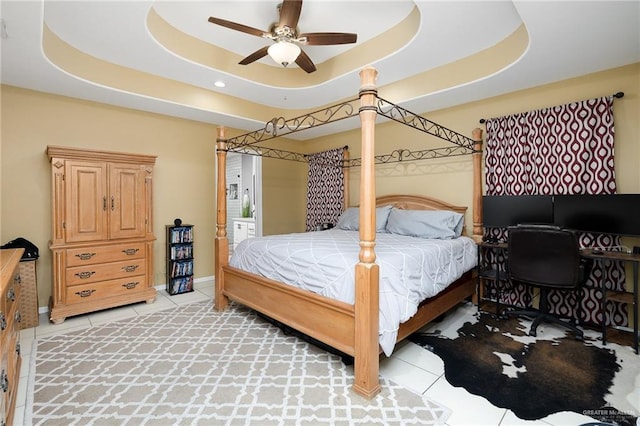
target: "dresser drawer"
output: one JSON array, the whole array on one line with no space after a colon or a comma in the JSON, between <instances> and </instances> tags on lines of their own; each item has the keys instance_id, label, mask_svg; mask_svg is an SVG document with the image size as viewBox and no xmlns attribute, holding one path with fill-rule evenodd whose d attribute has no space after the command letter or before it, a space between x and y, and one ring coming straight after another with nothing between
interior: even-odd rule
<instances>
[{"instance_id":1,"label":"dresser drawer","mask_svg":"<svg viewBox=\"0 0 640 426\"><path fill-rule=\"evenodd\" d=\"M0 325L1 323L0 332L0 363L5 363L4 368L6 372L6 355L8 346L8 342L14 332L15 328L12 323L13 319L12 316L10 320L11 313L1 309L0 314ZM0 390L0 394L2 393Z\"/></svg>"},{"instance_id":2,"label":"dresser drawer","mask_svg":"<svg viewBox=\"0 0 640 426\"><path fill-rule=\"evenodd\" d=\"M19 335L19 328L21 317L19 310L17 309L17 305L13 304L13 309L0 312L0 322L2 323L2 327L0 327L0 346L2 347L2 351L11 349L12 345L9 341L11 339L16 339Z\"/></svg>"},{"instance_id":3,"label":"dresser drawer","mask_svg":"<svg viewBox=\"0 0 640 426\"><path fill-rule=\"evenodd\" d=\"M66 249L66 266L70 267L101 263L121 261L133 259L145 258L145 246L144 242L137 242L133 243L83 248Z\"/></svg>"},{"instance_id":4,"label":"dresser drawer","mask_svg":"<svg viewBox=\"0 0 640 426\"><path fill-rule=\"evenodd\" d=\"M122 295L128 295L146 290L146 282L144 274L130 277L115 279L94 283L73 286L66 289L66 304L85 303L110 297Z\"/></svg>"},{"instance_id":5,"label":"dresser drawer","mask_svg":"<svg viewBox=\"0 0 640 426\"><path fill-rule=\"evenodd\" d=\"M115 262L104 264L99 264L68 268L66 271L66 282L67 286L72 286L124 277L134 276L144 274L146 265L144 259L136 259L128 261Z\"/></svg>"},{"instance_id":6,"label":"dresser drawer","mask_svg":"<svg viewBox=\"0 0 640 426\"><path fill-rule=\"evenodd\" d=\"M14 312L18 309L17 305L19 300L21 287L21 279L19 274L16 270L13 279L9 280L8 284L3 293L2 296L3 301L2 310L5 315L9 315L10 313Z\"/></svg>"},{"instance_id":7,"label":"dresser drawer","mask_svg":"<svg viewBox=\"0 0 640 426\"><path fill-rule=\"evenodd\" d=\"M13 333L5 342L7 345L7 349L6 358L7 356L6 369L7 391L5 392L6 396L6 402L11 402L15 400L15 392L17 392L17 383L19 379L19 372L18 370L20 353L19 352L19 342L17 333Z\"/></svg>"}]
</instances>

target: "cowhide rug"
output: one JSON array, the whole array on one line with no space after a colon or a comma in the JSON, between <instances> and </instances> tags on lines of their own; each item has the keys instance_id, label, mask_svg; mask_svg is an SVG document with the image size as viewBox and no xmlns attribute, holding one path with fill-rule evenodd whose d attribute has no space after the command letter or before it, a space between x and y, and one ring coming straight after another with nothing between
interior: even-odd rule
<instances>
[{"instance_id":1,"label":"cowhide rug","mask_svg":"<svg viewBox=\"0 0 640 426\"><path fill-rule=\"evenodd\" d=\"M584 342L577 341L572 334L554 326L543 324L538 327L538 338L528 336L530 321L516 318L506 320L466 307L467 317L452 326L445 321L426 332L413 334L409 340L436 354L444 361L446 378L451 385L464 388L471 393L483 397L498 407L510 409L520 418L528 420L541 419L556 412L571 411L587 415L600 421L620 425L636 425L640 410L640 357L631 348L610 343L603 348L597 332L585 330ZM458 331L450 336L452 330Z\"/></svg>"}]
</instances>

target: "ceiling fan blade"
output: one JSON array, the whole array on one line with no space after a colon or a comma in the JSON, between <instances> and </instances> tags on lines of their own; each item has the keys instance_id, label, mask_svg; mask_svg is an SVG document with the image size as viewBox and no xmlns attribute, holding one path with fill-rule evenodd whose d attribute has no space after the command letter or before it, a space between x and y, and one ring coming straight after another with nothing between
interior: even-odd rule
<instances>
[{"instance_id":1,"label":"ceiling fan blade","mask_svg":"<svg viewBox=\"0 0 640 426\"><path fill-rule=\"evenodd\" d=\"M355 43L357 40L357 34L351 33L342 33L323 32L319 33L310 33L300 34L298 39L307 39L302 43L309 45L329 45L346 44Z\"/></svg>"},{"instance_id":2,"label":"ceiling fan blade","mask_svg":"<svg viewBox=\"0 0 640 426\"><path fill-rule=\"evenodd\" d=\"M208 21L211 23L242 32L253 35L257 36L262 37L266 34L269 34L264 31L238 23L218 18L213 17L209 17Z\"/></svg>"},{"instance_id":3,"label":"ceiling fan blade","mask_svg":"<svg viewBox=\"0 0 640 426\"><path fill-rule=\"evenodd\" d=\"M295 30L300 16L302 5L302 0L284 0L280 8L280 17L278 25L280 27L287 26L294 30Z\"/></svg>"},{"instance_id":4,"label":"ceiling fan blade","mask_svg":"<svg viewBox=\"0 0 640 426\"><path fill-rule=\"evenodd\" d=\"M312 61L306 53L302 50L299 55L295 61L298 66L308 73L312 73L312 72L316 71L316 67Z\"/></svg>"},{"instance_id":5,"label":"ceiling fan blade","mask_svg":"<svg viewBox=\"0 0 640 426\"><path fill-rule=\"evenodd\" d=\"M239 62L240 65L246 65L256 61L260 59L268 54L268 47L270 46L266 46L254 52Z\"/></svg>"}]
</instances>

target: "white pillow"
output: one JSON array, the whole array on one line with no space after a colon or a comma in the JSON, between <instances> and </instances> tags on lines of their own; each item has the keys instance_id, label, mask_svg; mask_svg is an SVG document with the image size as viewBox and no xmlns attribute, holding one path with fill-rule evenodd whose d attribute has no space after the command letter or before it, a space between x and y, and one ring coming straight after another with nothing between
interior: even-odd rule
<instances>
[{"instance_id":1,"label":"white pillow","mask_svg":"<svg viewBox=\"0 0 640 426\"><path fill-rule=\"evenodd\" d=\"M389 216L386 228L387 232L396 234L423 238L444 239L450 239L460 237L464 223L464 216L460 213L442 210L406 210L393 208Z\"/></svg>"},{"instance_id":2,"label":"white pillow","mask_svg":"<svg viewBox=\"0 0 640 426\"><path fill-rule=\"evenodd\" d=\"M359 207L351 207L346 209L340 217L336 226L337 229L359 231ZM376 232L386 233L386 227L388 218L392 208L390 205L376 208Z\"/></svg>"}]
</instances>

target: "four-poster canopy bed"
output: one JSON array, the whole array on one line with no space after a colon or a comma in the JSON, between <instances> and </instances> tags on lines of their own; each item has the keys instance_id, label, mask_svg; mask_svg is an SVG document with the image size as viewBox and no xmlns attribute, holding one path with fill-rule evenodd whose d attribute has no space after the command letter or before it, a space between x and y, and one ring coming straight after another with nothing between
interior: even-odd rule
<instances>
[{"instance_id":1,"label":"four-poster canopy bed","mask_svg":"<svg viewBox=\"0 0 640 426\"><path fill-rule=\"evenodd\" d=\"M375 163L472 154L474 167L473 234L477 242L481 232L481 129L476 129L471 139L409 112L378 97L375 81L378 72L369 66L360 72L361 80L358 114L361 121L361 160L345 160L345 166L361 166L359 214L359 251L354 273L355 290L353 303L346 303L229 266L229 246L226 231L226 152L233 151L286 159L295 159L304 155L257 146L258 142L355 115L351 101L322 110L323 120L313 113L290 120L273 120L262 130L227 140L225 127L218 128L217 149L217 229L215 241L215 283L214 308L223 311L231 300L249 307L314 338L354 358L354 391L368 399L379 393L379 364L380 268L376 261L376 207L391 205L399 209L422 210L441 210L465 213L467 207L459 207L427 197L394 195L375 198ZM374 156L375 121L378 114L451 142L456 146L413 152L399 150L388 156ZM423 301L414 315L398 327L397 340L401 340L461 302L475 294L476 284L470 268L440 293Z\"/></svg>"}]
</instances>

